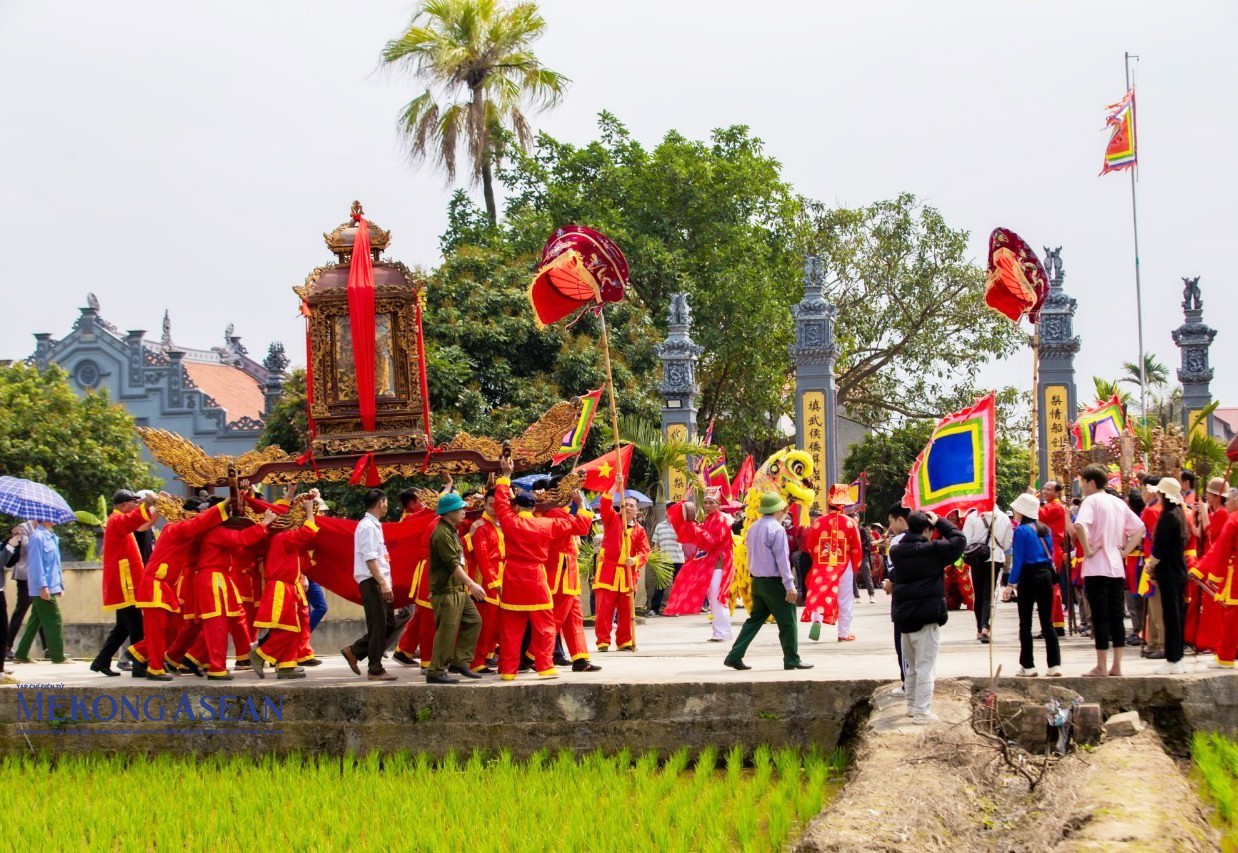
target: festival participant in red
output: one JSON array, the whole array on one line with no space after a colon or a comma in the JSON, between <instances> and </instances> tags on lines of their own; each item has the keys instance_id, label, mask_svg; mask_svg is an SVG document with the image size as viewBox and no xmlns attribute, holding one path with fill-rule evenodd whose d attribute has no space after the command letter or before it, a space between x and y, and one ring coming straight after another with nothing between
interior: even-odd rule
<instances>
[{"instance_id":1,"label":"festival participant in red","mask_svg":"<svg viewBox=\"0 0 1238 853\"><path fill-rule=\"evenodd\" d=\"M1066 529L1067 515L1066 507L1061 500L1061 485L1055 481L1047 481L1041 491L1042 505L1038 519L1050 529L1054 547L1054 552L1059 579L1055 587L1052 606L1052 623L1059 636L1064 636L1066 620L1064 606L1064 591L1069 583L1069 574L1067 562L1067 533Z\"/></svg>"},{"instance_id":2,"label":"festival participant in red","mask_svg":"<svg viewBox=\"0 0 1238 853\"><path fill-rule=\"evenodd\" d=\"M156 541L136 591L135 599L144 621L143 639L130 646L130 652L135 659L145 665L147 679L167 682L172 677L165 668L168 648L179 632L181 605L178 591L183 575L196 559L198 540L209 530L227 518L227 506L222 502L213 506L196 498L184 500L185 518L165 525Z\"/></svg>"},{"instance_id":3,"label":"festival participant in red","mask_svg":"<svg viewBox=\"0 0 1238 853\"><path fill-rule=\"evenodd\" d=\"M1156 583L1147 579L1146 575L1141 575L1139 582L1139 594L1145 598L1146 612L1143 638L1145 643L1144 656L1153 659L1164 659L1164 626L1162 601ZM1159 477L1148 475L1143 480L1143 496L1146 505L1140 516L1146 531L1142 544L1142 550L1145 557L1145 564L1151 557L1155 531L1163 510L1159 494L1154 490L1159 481Z\"/></svg>"},{"instance_id":4,"label":"festival participant in red","mask_svg":"<svg viewBox=\"0 0 1238 853\"><path fill-rule=\"evenodd\" d=\"M588 527L583 534L572 532L556 534L552 541L545 566L552 594L555 629L563 638L574 672L589 672L600 671L601 667L590 662L580 604L581 586L578 563L579 536L588 534ZM538 513L542 518L574 520L570 513L561 507L554 507Z\"/></svg>"},{"instance_id":5,"label":"festival participant in red","mask_svg":"<svg viewBox=\"0 0 1238 853\"><path fill-rule=\"evenodd\" d=\"M573 498L573 518L536 518L532 511L533 497L521 496L521 510L518 514L512 507L510 480L513 466L509 456L500 461L501 477L496 481L494 507L501 530L506 551L500 594L500 645L499 672L502 680L515 680L519 665L520 648L526 625L531 624L533 637L530 647L538 675L544 678L559 677L551 659L555 632L553 610L554 605L544 568L553 539L562 534L586 535L592 522L592 514L584 506L583 498L579 493Z\"/></svg>"},{"instance_id":6,"label":"festival participant in red","mask_svg":"<svg viewBox=\"0 0 1238 853\"><path fill-rule=\"evenodd\" d=\"M305 599L302 569L318 531L314 516L315 503L312 494L301 502L305 515L303 526L293 530L288 529L284 518L272 525L274 531L269 541L265 557L265 586L262 599L256 613L255 627L270 629L264 643L249 650L249 660L255 673L264 678L264 665L269 664L277 668L277 679L305 678L305 673L297 667L303 652L304 636L307 632L308 606Z\"/></svg>"},{"instance_id":7,"label":"festival participant in red","mask_svg":"<svg viewBox=\"0 0 1238 853\"><path fill-rule=\"evenodd\" d=\"M505 556L505 541L495 514L495 489L486 491L483 516L472 524L466 545L471 552L476 574L473 578L486 590L486 598L475 603L482 618L482 628L470 668L476 672L487 674L494 672L485 662L495 649L498 638L500 613L499 608L500 603L499 594Z\"/></svg>"},{"instance_id":8,"label":"festival participant in red","mask_svg":"<svg viewBox=\"0 0 1238 853\"><path fill-rule=\"evenodd\" d=\"M436 513L423 504L414 489L410 488L401 492L399 496L402 512L399 525L406 524L424 526L424 530L416 538L417 559L410 596L413 600L414 610L413 616L402 634L393 659L406 666L419 665L422 670L428 669L431 660L435 628L433 609L430 601L429 550L429 541L438 520ZM452 482L449 476L444 493L452 490ZM388 525L384 523L385 532Z\"/></svg>"},{"instance_id":9,"label":"festival participant in red","mask_svg":"<svg viewBox=\"0 0 1238 853\"><path fill-rule=\"evenodd\" d=\"M681 545L685 548L685 556L692 554L676 576L664 611L665 615L692 615L699 612L701 600L707 599L713 616L710 642L720 642L732 640L730 619L729 596L734 576L733 559L734 539L730 524L721 510L721 487L706 488L703 506L705 517L698 523L694 505L690 502L670 504L667 509L667 516Z\"/></svg>"},{"instance_id":10,"label":"festival participant in red","mask_svg":"<svg viewBox=\"0 0 1238 853\"><path fill-rule=\"evenodd\" d=\"M131 491L123 489L113 495L113 511L104 525L102 557L102 601L104 610L115 611L115 624L89 669L111 677L119 674L111 668L112 659L128 638L132 644L142 640L142 616L136 606L136 589L144 568L141 554L134 532L155 522L158 514L153 511L154 497L142 501ZM133 677L141 677L146 673L140 662L132 671Z\"/></svg>"},{"instance_id":11,"label":"festival participant in red","mask_svg":"<svg viewBox=\"0 0 1238 853\"><path fill-rule=\"evenodd\" d=\"M617 643L619 651L636 651L633 629L633 597L640 573L649 558L650 546L645 530L637 522L638 504L634 497L624 497L621 512L615 512L612 493L603 493L600 498L600 514L603 526L603 540L593 585L596 605L595 636L599 652L609 651L614 617L618 613ZM620 473L614 479L615 492L623 494L625 479Z\"/></svg>"},{"instance_id":12,"label":"festival participant in red","mask_svg":"<svg viewBox=\"0 0 1238 853\"><path fill-rule=\"evenodd\" d=\"M851 578L863 555L857 524L842 511L850 502L849 485L836 484L831 487L828 497L828 512L814 520L808 530L803 546L812 558L812 567L808 578L802 622L812 622L809 638L819 640L822 623L838 625L838 642L855 641L855 636L851 632L854 603Z\"/></svg>"},{"instance_id":13,"label":"festival participant in red","mask_svg":"<svg viewBox=\"0 0 1238 853\"><path fill-rule=\"evenodd\" d=\"M1199 587L1200 581L1215 589L1220 589L1224 583L1224 567L1219 567L1220 571L1210 575L1204 572L1202 558L1188 570L1194 579L1191 584L1201 600L1201 610L1195 638L1197 651L1216 651L1219 647L1223 610L1213 595L1208 594ZM1205 502L1197 505L1198 520L1205 544L1205 553L1213 548L1219 540L1229 514L1224 502L1226 483L1223 478L1217 477L1209 481L1206 491Z\"/></svg>"},{"instance_id":14,"label":"festival participant in red","mask_svg":"<svg viewBox=\"0 0 1238 853\"><path fill-rule=\"evenodd\" d=\"M1214 591L1212 595L1219 614L1217 620L1219 627L1216 653L1207 666L1232 671L1235 667L1235 659L1238 655L1238 489L1230 488L1227 493L1225 504L1227 518L1221 531L1210 544L1207 552L1199 566L1206 578L1219 578L1218 583L1210 585Z\"/></svg>"},{"instance_id":15,"label":"festival participant in red","mask_svg":"<svg viewBox=\"0 0 1238 853\"><path fill-rule=\"evenodd\" d=\"M246 623L250 629L249 642L251 646L258 641L255 622L258 605L262 598L262 583L263 561L267 550L264 542L257 545L234 552L230 573L230 577L237 589L239 598L246 617Z\"/></svg>"},{"instance_id":16,"label":"festival participant in red","mask_svg":"<svg viewBox=\"0 0 1238 853\"><path fill-rule=\"evenodd\" d=\"M194 580L198 615L201 621L201 637L196 645L205 651L207 677L214 680L230 680L234 677L227 669L227 636L232 633L237 658L248 657L250 646L245 641L249 633L237 591L229 576L234 551L262 542L268 534L268 528L278 516L268 509L259 524L244 528L214 527L203 536L199 550L198 569Z\"/></svg>"}]
</instances>

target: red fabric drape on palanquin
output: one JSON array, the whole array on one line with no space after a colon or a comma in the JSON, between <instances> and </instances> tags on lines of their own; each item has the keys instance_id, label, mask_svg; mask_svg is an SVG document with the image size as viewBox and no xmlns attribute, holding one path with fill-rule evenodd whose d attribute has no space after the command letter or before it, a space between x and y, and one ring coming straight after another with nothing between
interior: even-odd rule
<instances>
[{"instance_id":1,"label":"red fabric drape on palanquin","mask_svg":"<svg viewBox=\"0 0 1238 853\"><path fill-rule=\"evenodd\" d=\"M357 224L347 284L347 295L355 374L362 428L367 431L376 429L375 359L375 338L376 334L374 282L368 223L361 214L353 214Z\"/></svg>"}]
</instances>

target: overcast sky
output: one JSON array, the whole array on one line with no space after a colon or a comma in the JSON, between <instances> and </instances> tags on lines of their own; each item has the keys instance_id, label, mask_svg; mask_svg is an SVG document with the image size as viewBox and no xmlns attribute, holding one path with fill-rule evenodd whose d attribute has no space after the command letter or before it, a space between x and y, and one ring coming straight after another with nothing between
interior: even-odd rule
<instances>
[{"instance_id":1,"label":"overcast sky","mask_svg":"<svg viewBox=\"0 0 1238 853\"><path fill-rule=\"evenodd\" d=\"M982 264L987 234L997 224L1015 229L1036 247L1061 245L1068 292L1079 300L1076 328L1084 343L1076 365L1082 399L1094 374L1110 377L1137 354L1129 181L1124 174L1097 177L1106 139L1103 108L1123 95L1123 51L1137 53L1141 173L1138 188L1146 347L1173 368L1180 362L1169 332L1181 322L1181 276L1201 276L1206 321L1220 331L1212 350L1214 397L1238 406L1238 329L1225 319L1238 309L1238 290L1224 254L1233 245L1238 175L1231 153L1238 135L1238 6L1230 2L1100 4L1073 2L677 2L545 0L546 36L535 48L544 62L575 81L563 105L539 119L540 129L579 144L595 138L597 112L611 110L648 146L672 128L697 139L719 126L746 123L784 165L784 176L803 194L840 205L861 205L910 190L940 208L951 226L971 231L973 257ZM164 308L170 309L176 342L197 348L218 345L229 322L259 359L271 340L283 340L294 363L304 363L303 330L290 288L330 257L319 236L343 220L354 197L394 236L390 254L412 265L435 266L450 188L427 167L409 168L393 128L398 108L418 92L415 82L376 72L378 52L409 20L412 2L216 2L205 4L0 1L0 164L0 316L5 319L0 358L30 355L35 331L66 334L90 291L99 296L104 316L124 329L145 328L157 339ZM1025 353L985 372L994 384L1030 384L1030 356Z\"/></svg>"}]
</instances>

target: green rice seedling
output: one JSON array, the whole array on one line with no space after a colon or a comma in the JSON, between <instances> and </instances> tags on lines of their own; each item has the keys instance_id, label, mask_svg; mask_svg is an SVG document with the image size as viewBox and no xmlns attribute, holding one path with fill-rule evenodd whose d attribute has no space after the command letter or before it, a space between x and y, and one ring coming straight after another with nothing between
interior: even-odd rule
<instances>
[{"instance_id":1,"label":"green rice seedling","mask_svg":"<svg viewBox=\"0 0 1238 853\"><path fill-rule=\"evenodd\" d=\"M696 781L702 784L708 783L716 776L717 764L717 749L712 746L707 746L698 753L694 776Z\"/></svg>"}]
</instances>

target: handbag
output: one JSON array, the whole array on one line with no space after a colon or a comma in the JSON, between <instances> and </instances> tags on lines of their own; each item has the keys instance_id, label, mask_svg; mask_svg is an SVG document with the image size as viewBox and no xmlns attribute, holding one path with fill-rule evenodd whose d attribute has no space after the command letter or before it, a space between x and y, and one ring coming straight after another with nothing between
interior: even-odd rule
<instances>
[{"instance_id":1,"label":"handbag","mask_svg":"<svg viewBox=\"0 0 1238 853\"><path fill-rule=\"evenodd\" d=\"M993 516L991 515L985 526L986 535L983 541L970 544L966 546L963 556L964 563L970 567L977 568L992 562L992 554L990 544L992 537Z\"/></svg>"}]
</instances>

